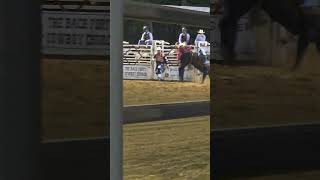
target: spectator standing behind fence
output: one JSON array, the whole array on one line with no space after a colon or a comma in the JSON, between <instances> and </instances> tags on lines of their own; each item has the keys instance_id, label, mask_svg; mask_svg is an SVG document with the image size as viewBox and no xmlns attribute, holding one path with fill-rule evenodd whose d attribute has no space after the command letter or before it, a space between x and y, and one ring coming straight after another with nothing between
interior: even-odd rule
<instances>
[{"instance_id":1,"label":"spectator standing behind fence","mask_svg":"<svg viewBox=\"0 0 320 180\"><path fill-rule=\"evenodd\" d=\"M206 40L205 32L201 29L198 31L198 33L195 40L195 45L197 46L199 42L205 42Z\"/></svg>"},{"instance_id":2,"label":"spectator standing behind fence","mask_svg":"<svg viewBox=\"0 0 320 180\"><path fill-rule=\"evenodd\" d=\"M152 33L150 32L148 27L146 26L144 26L143 29L143 33L140 40L139 40L138 44L141 45L152 45L153 37Z\"/></svg>"},{"instance_id":3,"label":"spectator standing behind fence","mask_svg":"<svg viewBox=\"0 0 320 180\"><path fill-rule=\"evenodd\" d=\"M207 56L205 50L204 51L203 47L200 46L199 43L204 42L206 42L206 38L205 33L201 28L198 32L198 34L195 40L195 45L198 49L198 53L199 57L201 55L205 56L205 60L204 62L205 64L209 62L207 58Z\"/></svg>"},{"instance_id":4,"label":"spectator standing behind fence","mask_svg":"<svg viewBox=\"0 0 320 180\"><path fill-rule=\"evenodd\" d=\"M184 27L182 27L182 32L179 36L178 43L179 41L179 44L185 43L184 42L188 45L190 44L190 35L191 34L187 33L187 29Z\"/></svg>"}]
</instances>

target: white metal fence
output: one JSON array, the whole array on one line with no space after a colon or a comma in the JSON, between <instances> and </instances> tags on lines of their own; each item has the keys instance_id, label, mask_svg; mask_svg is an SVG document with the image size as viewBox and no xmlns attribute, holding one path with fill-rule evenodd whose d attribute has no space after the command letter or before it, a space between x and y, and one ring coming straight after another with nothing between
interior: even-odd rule
<instances>
[{"instance_id":1,"label":"white metal fence","mask_svg":"<svg viewBox=\"0 0 320 180\"><path fill-rule=\"evenodd\" d=\"M137 45L126 43L128 42L123 42L123 75L124 79L141 79L148 80L157 79L155 72L155 63L154 56L156 52L156 49L160 47L161 51L167 56L168 61L168 65L164 73L164 80L169 80L174 81L179 80L179 72L178 70L179 66L178 62L176 49L175 45L173 45L163 40L155 40L152 45ZM184 77L185 81L196 81L197 77L202 74L193 67L189 66L191 67L186 67ZM206 42L202 42L197 46L193 48L196 52L199 46L203 48L208 56L210 55L210 43Z\"/></svg>"}]
</instances>

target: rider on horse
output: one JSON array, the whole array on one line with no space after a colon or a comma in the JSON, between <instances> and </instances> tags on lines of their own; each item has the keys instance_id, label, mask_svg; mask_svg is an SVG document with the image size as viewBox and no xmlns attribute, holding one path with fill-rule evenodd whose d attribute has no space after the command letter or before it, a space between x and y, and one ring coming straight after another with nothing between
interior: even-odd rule
<instances>
[{"instance_id":1,"label":"rider on horse","mask_svg":"<svg viewBox=\"0 0 320 180\"><path fill-rule=\"evenodd\" d=\"M166 56L162 53L161 52L161 48L159 47L157 48L157 52L154 56L155 61L156 59L156 73L158 77L159 80L163 80L162 73L163 73L165 69L165 65L168 63L167 60Z\"/></svg>"},{"instance_id":2,"label":"rider on horse","mask_svg":"<svg viewBox=\"0 0 320 180\"><path fill-rule=\"evenodd\" d=\"M143 33L141 38L138 43L140 45L152 45L153 37L152 33L150 32L148 27L146 26L144 26L143 29Z\"/></svg>"},{"instance_id":3,"label":"rider on horse","mask_svg":"<svg viewBox=\"0 0 320 180\"><path fill-rule=\"evenodd\" d=\"M188 43L184 42L180 44L176 43L177 53L178 60L180 63L181 59L181 58L184 53L191 52L192 50L192 46L186 44Z\"/></svg>"}]
</instances>

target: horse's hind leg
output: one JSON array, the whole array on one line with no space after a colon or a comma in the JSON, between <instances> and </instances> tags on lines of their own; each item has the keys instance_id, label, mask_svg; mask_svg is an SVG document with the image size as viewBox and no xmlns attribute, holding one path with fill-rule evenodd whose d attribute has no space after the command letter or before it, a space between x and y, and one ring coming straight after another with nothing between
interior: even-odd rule
<instances>
[{"instance_id":1,"label":"horse's hind leg","mask_svg":"<svg viewBox=\"0 0 320 180\"><path fill-rule=\"evenodd\" d=\"M241 16L248 12L253 5L255 4L255 0L243 0L239 1L235 0L224 0L224 12L222 18L219 23L220 30L221 34L221 52L225 62L229 64L233 62L235 57L235 49L237 33L237 24Z\"/></svg>"},{"instance_id":2,"label":"horse's hind leg","mask_svg":"<svg viewBox=\"0 0 320 180\"><path fill-rule=\"evenodd\" d=\"M304 55L309 43L307 38L305 37L307 36L301 35L300 34L298 41L297 47L297 51L296 60L294 65L292 69L293 70L297 69L300 65L304 56Z\"/></svg>"},{"instance_id":3,"label":"horse's hind leg","mask_svg":"<svg viewBox=\"0 0 320 180\"><path fill-rule=\"evenodd\" d=\"M237 21L234 19L229 18L229 17L230 16L226 15L224 16L223 16L220 22L221 40L221 52L224 59L224 62L231 64L234 60L234 49L236 41L236 33Z\"/></svg>"},{"instance_id":4,"label":"horse's hind leg","mask_svg":"<svg viewBox=\"0 0 320 180\"><path fill-rule=\"evenodd\" d=\"M316 43L316 47L319 54L320 53L320 41Z\"/></svg>"},{"instance_id":5,"label":"horse's hind leg","mask_svg":"<svg viewBox=\"0 0 320 180\"><path fill-rule=\"evenodd\" d=\"M205 64L203 71L204 69L203 74L202 82L201 83L203 84L206 78L209 73L209 69L210 67L206 65Z\"/></svg>"},{"instance_id":6,"label":"horse's hind leg","mask_svg":"<svg viewBox=\"0 0 320 180\"><path fill-rule=\"evenodd\" d=\"M201 83L202 85L204 83L207 76L207 74L203 74L202 80Z\"/></svg>"},{"instance_id":7,"label":"horse's hind leg","mask_svg":"<svg viewBox=\"0 0 320 180\"><path fill-rule=\"evenodd\" d=\"M179 70L179 79L182 83L184 80L184 69L185 67L181 65L178 70Z\"/></svg>"}]
</instances>

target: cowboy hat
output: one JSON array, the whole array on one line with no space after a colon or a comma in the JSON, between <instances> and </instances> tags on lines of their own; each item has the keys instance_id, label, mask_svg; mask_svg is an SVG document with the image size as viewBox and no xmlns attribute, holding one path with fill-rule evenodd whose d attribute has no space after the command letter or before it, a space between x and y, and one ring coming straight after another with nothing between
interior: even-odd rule
<instances>
[{"instance_id":1,"label":"cowboy hat","mask_svg":"<svg viewBox=\"0 0 320 180\"><path fill-rule=\"evenodd\" d=\"M197 32L200 34L204 34L205 32L201 29Z\"/></svg>"},{"instance_id":2,"label":"cowboy hat","mask_svg":"<svg viewBox=\"0 0 320 180\"><path fill-rule=\"evenodd\" d=\"M157 47L156 49L157 51L161 51L162 50L161 47Z\"/></svg>"}]
</instances>

